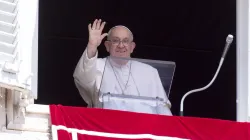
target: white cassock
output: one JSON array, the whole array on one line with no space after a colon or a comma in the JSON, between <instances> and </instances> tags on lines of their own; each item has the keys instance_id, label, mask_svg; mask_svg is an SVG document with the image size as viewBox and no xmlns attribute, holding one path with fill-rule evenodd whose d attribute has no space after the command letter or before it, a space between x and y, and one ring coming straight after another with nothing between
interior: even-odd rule
<instances>
[{"instance_id":1,"label":"white cassock","mask_svg":"<svg viewBox=\"0 0 250 140\"><path fill-rule=\"evenodd\" d=\"M82 97L88 105L88 107L94 107L128 111L146 113L157 114L172 115L170 110L171 104L167 96L162 84L157 70L151 66L140 62L131 60L124 65L119 65L114 63L111 59L103 58L97 58L98 53L94 57L90 59L88 58L86 48L78 63L75 69L74 74L74 80L77 87ZM116 96L110 96L106 94L110 92L110 95L118 95ZM156 97L163 100L156 100Z\"/></svg>"}]
</instances>

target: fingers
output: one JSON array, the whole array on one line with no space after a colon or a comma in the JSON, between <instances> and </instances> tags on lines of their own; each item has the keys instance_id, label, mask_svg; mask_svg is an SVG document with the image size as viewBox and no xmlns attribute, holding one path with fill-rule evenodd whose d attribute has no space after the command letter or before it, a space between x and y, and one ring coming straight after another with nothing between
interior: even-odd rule
<instances>
[{"instance_id":1,"label":"fingers","mask_svg":"<svg viewBox=\"0 0 250 140\"><path fill-rule=\"evenodd\" d=\"M100 18L97 22L96 29L99 30L100 29L100 25L102 20Z\"/></svg>"},{"instance_id":2,"label":"fingers","mask_svg":"<svg viewBox=\"0 0 250 140\"><path fill-rule=\"evenodd\" d=\"M105 33L101 35L101 40L109 34L107 33Z\"/></svg>"},{"instance_id":3,"label":"fingers","mask_svg":"<svg viewBox=\"0 0 250 140\"><path fill-rule=\"evenodd\" d=\"M107 22L103 22L100 27L101 32L103 30L106 23Z\"/></svg>"},{"instance_id":4,"label":"fingers","mask_svg":"<svg viewBox=\"0 0 250 140\"><path fill-rule=\"evenodd\" d=\"M96 29L96 25L98 20L96 18L95 20L92 27L93 30Z\"/></svg>"},{"instance_id":5,"label":"fingers","mask_svg":"<svg viewBox=\"0 0 250 140\"><path fill-rule=\"evenodd\" d=\"M102 22L102 21L100 18L99 20L97 19L96 18L92 25L92 28L90 23L88 26L88 29L91 30L101 30L102 31L106 23L107 22Z\"/></svg>"},{"instance_id":6,"label":"fingers","mask_svg":"<svg viewBox=\"0 0 250 140\"><path fill-rule=\"evenodd\" d=\"M88 29L90 32L91 28L91 24L88 25Z\"/></svg>"}]
</instances>

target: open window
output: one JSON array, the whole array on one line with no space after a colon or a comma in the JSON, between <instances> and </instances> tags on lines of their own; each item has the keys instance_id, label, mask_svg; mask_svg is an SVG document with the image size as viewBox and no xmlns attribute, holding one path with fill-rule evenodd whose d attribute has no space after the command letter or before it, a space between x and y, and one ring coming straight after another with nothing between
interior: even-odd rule
<instances>
[{"instance_id":1,"label":"open window","mask_svg":"<svg viewBox=\"0 0 250 140\"><path fill-rule=\"evenodd\" d=\"M37 26L38 22L38 2L37 0L27 3L23 0L1 0L0 3L0 66L1 70L0 77L1 84L13 86L19 89L30 90L33 98L37 99L37 77L38 43L38 30Z\"/></svg>"},{"instance_id":2,"label":"open window","mask_svg":"<svg viewBox=\"0 0 250 140\"><path fill-rule=\"evenodd\" d=\"M0 0L0 106L0 123L2 131L5 127L5 131L16 130L28 131L47 132L49 130L48 126L49 110L47 105L40 105L38 106L34 105L34 100L38 98L37 92L38 62L38 0L33 0L29 1L25 0Z\"/></svg>"}]
</instances>

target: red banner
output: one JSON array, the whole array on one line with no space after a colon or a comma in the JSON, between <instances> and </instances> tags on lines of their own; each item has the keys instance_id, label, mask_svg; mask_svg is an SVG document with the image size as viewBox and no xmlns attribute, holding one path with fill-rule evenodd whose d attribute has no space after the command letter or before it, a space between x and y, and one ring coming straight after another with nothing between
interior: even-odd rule
<instances>
[{"instance_id":1,"label":"red banner","mask_svg":"<svg viewBox=\"0 0 250 140\"><path fill-rule=\"evenodd\" d=\"M53 139L64 140L109 140L122 139L126 140L131 139L150 139L173 140L181 140L185 139L198 140L250 140L250 124L223 120L190 117L168 116L137 113L93 108L73 107L57 105L50 105L50 111L52 127Z\"/></svg>"}]
</instances>

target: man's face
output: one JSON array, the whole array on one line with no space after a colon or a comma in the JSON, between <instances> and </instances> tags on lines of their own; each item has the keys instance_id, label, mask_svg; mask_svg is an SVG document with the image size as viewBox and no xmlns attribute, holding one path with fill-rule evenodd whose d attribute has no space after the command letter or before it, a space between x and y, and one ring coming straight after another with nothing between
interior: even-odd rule
<instances>
[{"instance_id":1,"label":"man's face","mask_svg":"<svg viewBox=\"0 0 250 140\"><path fill-rule=\"evenodd\" d=\"M120 57L130 57L130 55L133 51L135 47L135 43L132 41L132 37L131 34L126 28L122 27L117 27L112 30L109 40L105 42L105 45L108 52L109 52L111 56Z\"/></svg>"}]
</instances>

